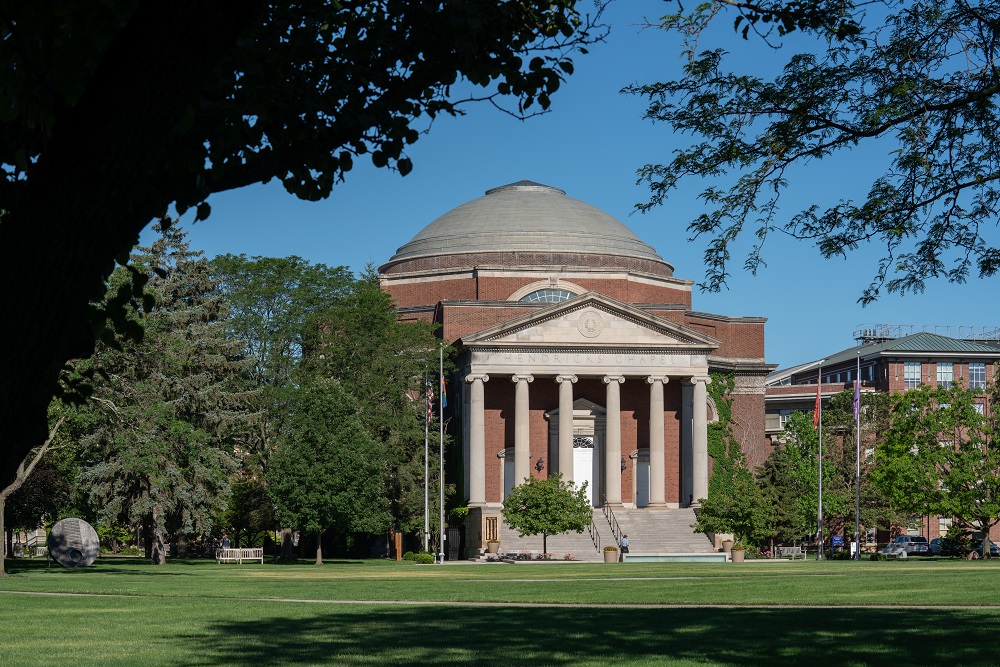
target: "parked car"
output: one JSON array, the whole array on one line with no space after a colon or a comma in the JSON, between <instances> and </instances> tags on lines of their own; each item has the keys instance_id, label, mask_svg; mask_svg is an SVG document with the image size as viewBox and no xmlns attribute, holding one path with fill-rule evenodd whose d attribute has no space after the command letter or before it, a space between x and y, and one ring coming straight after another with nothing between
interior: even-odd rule
<instances>
[{"instance_id":1,"label":"parked car","mask_svg":"<svg viewBox=\"0 0 1000 667\"><path fill-rule=\"evenodd\" d=\"M1000 557L1000 548L994 542L990 541L989 546L990 557L993 558ZM970 550L975 552L981 556L982 554L982 539L972 541Z\"/></svg>"},{"instance_id":2,"label":"parked car","mask_svg":"<svg viewBox=\"0 0 1000 667\"><path fill-rule=\"evenodd\" d=\"M897 537L888 545L879 551L887 556L892 557L904 558L910 556L927 556L932 555L931 547L925 536L915 536L903 535Z\"/></svg>"},{"instance_id":3,"label":"parked car","mask_svg":"<svg viewBox=\"0 0 1000 667\"><path fill-rule=\"evenodd\" d=\"M939 537L934 539L929 543L931 555L949 557L963 557L967 555L971 549L970 542L968 538L957 539L945 537L943 538Z\"/></svg>"}]
</instances>

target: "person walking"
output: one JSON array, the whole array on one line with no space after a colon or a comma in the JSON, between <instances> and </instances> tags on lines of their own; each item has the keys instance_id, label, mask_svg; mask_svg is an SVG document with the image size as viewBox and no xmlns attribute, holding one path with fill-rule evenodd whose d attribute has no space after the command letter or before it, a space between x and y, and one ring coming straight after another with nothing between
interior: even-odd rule
<instances>
[{"instance_id":1,"label":"person walking","mask_svg":"<svg viewBox=\"0 0 1000 667\"><path fill-rule=\"evenodd\" d=\"M629 551L629 542L628 535L623 533L620 543L620 561L625 561L625 556Z\"/></svg>"}]
</instances>

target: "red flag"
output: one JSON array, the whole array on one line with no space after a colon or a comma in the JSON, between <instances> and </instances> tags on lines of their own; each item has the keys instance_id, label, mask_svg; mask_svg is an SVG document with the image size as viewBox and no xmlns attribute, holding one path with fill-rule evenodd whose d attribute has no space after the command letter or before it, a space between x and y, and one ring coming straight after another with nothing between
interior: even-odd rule
<instances>
[{"instance_id":1,"label":"red flag","mask_svg":"<svg viewBox=\"0 0 1000 667\"><path fill-rule=\"evenodd\" d=\"M822 368L820 368L817 381L817 388L814 411L814 428L818 428L819 424L821 407L821 384L822 386L821 378Z\"/></svg>"}]
</instances>

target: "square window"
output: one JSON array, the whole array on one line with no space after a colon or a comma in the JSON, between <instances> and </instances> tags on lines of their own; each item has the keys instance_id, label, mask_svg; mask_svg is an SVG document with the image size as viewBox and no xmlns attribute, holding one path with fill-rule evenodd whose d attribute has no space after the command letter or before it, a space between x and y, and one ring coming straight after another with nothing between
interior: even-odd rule
<instances>
[{"instance_id":1,"label":"square window","mask_svg":"<svg viewBox=\"0 0 1000 667\"><path fill-rule=\"evenodd\" d=\"M954 377L954 365L951 363L938 362L937 365L937 385L941 388L948 389L951 387Z\"/></svg>"},{"instance_id":2,"label":"square window","mask_svg":"<svg viewBox=\"0 0 1000 667\"><path fill-rule=\"evenodd\" d=\"M981 362L977 363L969 363L969 389L984 389L986 386L986 374L985 363Z\"/></svg>"},{"instance_id":3,"label":"square window","mask_svg":"<svg viewBox=\"0 0 1000 667\"><path fill-rule=\"evenodd\" d=\"M982 403L974 403L973 406L976 412L980 415L984 415L985 413L985 405Z\"/></svg>"}]
</instances>

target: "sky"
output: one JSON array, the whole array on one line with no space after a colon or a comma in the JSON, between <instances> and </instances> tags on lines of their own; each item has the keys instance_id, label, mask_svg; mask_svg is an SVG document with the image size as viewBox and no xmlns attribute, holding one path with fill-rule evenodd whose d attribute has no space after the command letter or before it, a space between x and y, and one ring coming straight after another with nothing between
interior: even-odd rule
<instances>
[{"instance_id":1,"label":"sky","mask_svg":"<svg viewBox=\"0 0 1000 667\"><path fill-rule=\"evenodd\" d=\"M634 212L635 205L649 199L647 187L637 183L636 170L648 163L665 163L688 139L643 119L644 101L618 92L626 85L671 79L679 75L681 63L679 37L655 28L641 28L646 18L653 22L669 8L662 0L616 0L603 18L612 28L607 40L574 57L576 70L553 97L552 112L521 122L485 104L469 107L466 117L438 119L408 152L415 168L406 178L360 159L326 201L302 203L276 182L213 195L211 218L193 225L191 212L181 219L193 246L210 257L225 253L267 256L296 255L317 263L362 270L367 263L381 264L435 218L493 187L525 179L557 187L621 220L674 267L674 276L702 281L705 239L690 240L687 225L703 209L696 196L708 183L690 180L662 206L644 214ZM995 288L993 280L972 279L965 285L931 282L923 295L884 295L866 308L856 302L877 268L878 248L857 250L844 259L825 260L807 243L775 237L765 247L766 266L755 276L743 271L740 251L734 252L729 290L716 294L694 291L692 308L706 313L765 317L765 361L784 368L827 356L854 345L854 331L876 324L952 327L993 327L1000 323L990 307ZM844 197L861 198L888 158L891 145L860 149L839 159L813 163L793 172L783 211L789 216L814 203L830 203ZM703 46L725 46L747 70L765 75L797 45L788 43L780 54L734 38L725 19ZM593 10L589 0L579 0L581 11Z\"/></svg>"}]
</instances>

